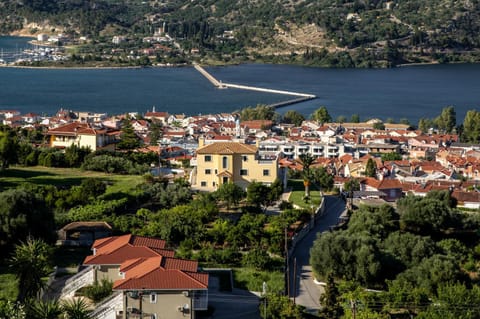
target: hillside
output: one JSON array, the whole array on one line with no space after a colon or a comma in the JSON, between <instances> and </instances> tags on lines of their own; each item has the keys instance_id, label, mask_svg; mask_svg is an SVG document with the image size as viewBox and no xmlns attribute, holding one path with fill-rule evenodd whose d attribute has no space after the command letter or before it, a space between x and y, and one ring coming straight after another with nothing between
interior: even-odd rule
<instances>
[{"instance_id":1,"label":"hillside","mask_svg":"<svg viewBox=\"0 0 480 319\"><path fill-rule=\"evenodd\" d=\"M241 0L237 1L219 0L156 0L148 1L132 0L128 1L110 0L66 0L60 1L38 0L9 0L0 2L0 33L12 34L21 30L21 34L35 34L39 32L61 32L89 36L96 41L102 42L112 35L125 35L139 39L150 35L164 25L166 32L181 44L182 52L195 52L196 58L214 62L225 62L258 61L341 67L366 67L389 66L407 63L421 63L476 62L480 60L480 15L480 0L397 0L393 1L371 0Z\"/></svg>"}]
</instances>

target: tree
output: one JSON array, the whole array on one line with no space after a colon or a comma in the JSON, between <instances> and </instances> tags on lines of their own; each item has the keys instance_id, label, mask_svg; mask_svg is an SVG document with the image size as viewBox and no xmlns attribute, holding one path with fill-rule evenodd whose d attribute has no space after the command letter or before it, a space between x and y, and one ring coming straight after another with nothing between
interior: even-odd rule
<instances>
[{"instance_id":1,"label":"tree","mask_svg":"<svg viewBox=\"0 0 480 319\"><path fill-rule=\"evenodd\" d=\"M123 123L120 136L121 140L120 141L117 145L118 149L125 150L131 150L139 147L140 145L140 140L136 134L134 130L132 125L128 119L126 119Z\"/></svg>"},{"instance_id":2,"label":"tree","mask_svg":"<svg viewBox=\"0 0 480 319\"><path fill-rule=\"evenodd\" d=\"M50 248L43 240L33 239L29 237L26 242L23 242L15 247L14 255L10 260L10 266L14 272L18 280L19 294L18 300L23 301L29 299L35 299L40 291L44 286L43 278L49 274L51 270L51 261L52 253Z\"/></svg>"},{"instance_id":3,"label":"tree","mask_svg":"<svg viewBox=\"0 0 480 319\"><path fill-rule=\"evenodd\" d=\"M456 113L453 106L449 106L444 108L443 107L441 114L435 119L435 123L439 129L446 133L451 133L454 128L455 128L456 124Z\"/></svg>"},{"instance_id":4,"label":"tree","mask_svg":"<svg viewBox=\"0 0 480 319\"><path fill-rule=\"evenodd\" d=\"M270 188L266 185L260 182L253 181L253 182L248 185L247 190L247 202L258 207L259 207L263 206L263 210L265 210L269 203L269 198Z\"/></svg>"},{"instance_id":5,"label":"tree","mask_svg":"<svg viewBox=\"0 0 480 319\"><path fill-rule=\"evenodd\" d=\"M318 167L320 168L316 168L312 169L312 174L314 182L319 185L322 189L328 190L332 189L332 188L334 184L334 179L333 175L329 173L327 169L324 167Z\"/></svg>"},{"instance_id":6,"label":"tree","mask_svg":"<svg viewBox=\"0 0 480 319\"><path fill-rule=\"evenodd\" d=\"M369 158L366 164L365 171L365 176L370 177L375 177L376 175L376 165L375 161L371 158Z\"/></svg>"},{"instance_id":7,"label":"tree","mask_svg":"<svg viewBox=\"0 0 480 319\"><path fill-rule=\"evenodd\" d=\"M303 167L303 175L305 190L305 196L307 199L310 195L310 189L309 187L312 180L312 174L311 176L310 166L314 163L315 159L310 153L303 153L298 156Z\"/></svg>"},{"instance_id":8,"label":"tree","mask_svg":"<svg viewBox=\"0 0 480 319\"><path fill-rule=\"evenodd\" d=\"M288 296L277 295L273 294L269 294L265 297L266 299L266 316L265 315L265 305L262 301L259 306L260 314L263 319L301 319L305 317L302 314L301 308L293 303Z\"/></svg>"},{"instance_id":9,"label":"tree","mask_svg":"<svg viewBox=\"0 0 480 319\"><path fill-rule=\"evenodd\" d=\"M31 303L28 307L28 312L29 318L36 319L58 319L62 312L61 304L56 300L47 300L49 301L36 300Z\"/></svg>"},{"instance_id":10,"label":"tree","mask_svg":"<svg viewBox=\"0 0 480 319\"><path fill-rule=\"evenodd\" d=\"M69 147L65 148L65 158L66 164L70 167L79 167L83 162L85 158L91 151L89 147L80 147L74 144L73 144Z\"/></svg>"},{"instance_id":11,"label":"tree","mask_svg":"<svg viewBox=\"0 0 480 319\"><path fill-rule=\"evenodd\" d=\"M284 122L288 124L293 124L296 126L300 126L305 119L305 117L300 113L294 110L288 110L283 116L283 122Z\"/></svg>"},{"instance_id":12,"label":"tree","mask_svg":"<svg viewBox=\"0 0 480 319\"><path fill-rule=\"evenodd\" d=\"M150 139L150 145L154 145L157 146L159 142L163 135L162 127L162 123L160 121L154 120L151 124L150 126L148 135Z\"/></svg>"},{"instance_id":13,"label":"tree","mask_svg":"<svg viewBox=\"0 0 480 319\"><path fill-rule=\"evenodd\" d=\"M17 149L18 145L17 140L12 130L8 128L3 127L0 131L0 171L1 171L9 167L10 163L15 161Z\"/></svg>"},{"instance_id":14,"label":"tree","mask_svg":"<svg viewBox=\"0 0 480 319\"><path fill-rule=\"evenodd\" d=\"M231 205L238 205L238 204L245 196L245 191L239 186L233 183L225 183L220 185L220 186L215 193L218 199L223 200L227 205L227 209L230 210Z\"/></svg>"},{"instance_id":15,"label":"tree","mask_svg":"<svg viewBox=\"0 0 480 319\"><path fill-rule=\"evenodd\" d=\"M480 143L480 112L475 110L469 110L466 114L463 124L462 141L466 142L475 143Z\"/></svg>"},{"instance_id":16,"label":"tree","mask_svg":"<svg viewBox=\"0 0 480 319\"><path fill-rule=\"evenodd\" d=\"M426 234L431 234L439 232L452 226L453 218L450 208L446 203L433 198L421 198L413 196L408 196L397 201L397 207L400 217L401 225L412 232Z\"/></svg>"},{"instance_id":17,"label":"tree","mask_svg":"<svg viewBox=\"0 0 480 319\"><path fill-rule=\"evenodd\" d=\"M383 162L388 161L392 161L401 160L402 158L402 156L400 154L392 152L388 153L383 153L381 154L381 158Z\"/></svg>"},{"instance_id":18,"label":"tree","mask_svg":"<svg viewBox=\"0 0 480 319\"><path fill-rule=\"evenodd\" d=\"M323 123L330 122L332 119L326 107L325 106L321 106L321 107L317 109L312 113L311 118L311 119L316 121L322 124L323 126Z\"/></svg>"},{"instance_id":19,"label":"tree","mask_svg":"<svg viewBox=\"0 0 480 319\"><path fill-rule=\"evenodd\" d=\"M4 252L4 247L12 248L13 244L21 240L26 240L29 235L33 236L36 238L42 238L48 242L54 241L55 237L54 228L55 230L54 217L52 211L46 207L45 201L42 199L40 194L35 194L33 190L19 189L10 189L0 193L0 246Z\"/></svg>"},{"instance_id":20,"label":"tree","mask_svg":"<svg viewBox=\"0 0 480 319\"><path fill-rule=\"evenodd\" d=\"M420 130L424 133L428 132L430 128L433 128L434 124L432 120L430 119L425 118L421 118L418 123L418 129Z\"/></svg>"},{"instance_id":21,"label":"tree","mask_svg":"<svg viewBox=\"0 0 480 319\"><path fill-rule=\"evenodd\" d=\"M358 123L360 122L360 118L358 114L352 114L350 120L350 122L354 123Z\"/></svg>"},{"instance_id":22,"label":"tree","mask_svg":"<svg viewBox=\"0 0 480 319\"><path fill-rule=\"evenodd\" d=\"M347 120L345 116L343 115L339 115L341 116L337 116L336 121L336 122L341 124L346 122Z\"/></svg>"},{"instance_id":23,"label":"tree","mask_svg":"<svg viewBox=\"0 0 480 319\"><path fill-rule=\"evenodd\" d=\"M336 286L333 275L330 273L327 278L327 283L325 289L325 293L321 295L320 299L320 303L324 306L319 311L319 318L324 319L336 319L341 317L344 312L342 307L339 301L339 292Z\"/></svg>"},{"instance_id":24,"label":"tree","mask_svg":"<svg viewBox=\"0 0 480 319\"><path fill-rule=\"evenodd\" d=\"M380 122L377 122L373 124L373 128L377 130L385 130L385 126L384 123Z\"/></svg>"}]
</instances>

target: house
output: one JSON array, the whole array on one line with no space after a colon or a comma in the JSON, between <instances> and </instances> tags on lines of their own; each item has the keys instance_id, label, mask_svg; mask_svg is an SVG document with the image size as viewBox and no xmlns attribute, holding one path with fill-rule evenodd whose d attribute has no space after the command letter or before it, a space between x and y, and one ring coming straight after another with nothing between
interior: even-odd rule
<instances>
[{"instance_id":1,"label":"house","mask_svg":"<svg viewBox=\"0 0 480 319\"><path fill-rule=\"evenodd\" d=\"M170 116L168 112L156 112L154 108L151 112L146 112L144 118L150 120L155 120L159 121L163 124L166 124L169 117Z\"/></svg>"},{"instance_id":2,"label":"house","mask_svg":"<svg viewBox=\"0 0 480 319\"><path fill-rule=\"evenodd\" d=\"M61 228L58 232L58 237L61 245L68 246L91 246L95 240L106 237L111 236L112 232L112 228L108 223L104 222L73 222L68 224Z\"/></svg>"},{"instance_id":3,"label":"house","mask_svg":"<svg viewBox=\"0 0 480 319\"><path fill-rule=\"evenodd\" d=\"M166 242L161 239L130 235L116 236L96 240L92 246L93 254L85 258L84 263L87 268L67 282L62 292L63 297L71 296L74 291L82 287L105 279L113 282L113 290L112 295L101 303L96 305L91 318L194 318L196 310L206 310L208 306L208 274L199 272L197 261L173 258L174 252L165 248Z\"/></svg>"},{"instance_id":4,"label":"house","mask_svg":"<svg viewBox=\"0 0 480 319\"><path fill-rule=\"evenodd\" d=\"M271 184L275 179L280 178L278 166L279 153L260 153L257 146L236 142L216 142L206 145L202 137L199 141L199 147L196 152L196 167L192 173L191 182L193 189L203 191L215 191L222 184L232 182L238 185L244 189L253 181L261 182L265 184Z\"/></svg>"},{"instance_id":5,"label":"house","mask_svg":"<svg viewBox=\"0 0 480 319\"><path fill-rule=\"evenodd\" d=\"M389 179L377 180L373 178L365 178L361 183L361 191L368 191L379 192L384 193L380 197L386 201L395 201L402 197L402 189L403 191L402 185L399 180L393 179Z\"/></svg>"},{"instance_id":6,"label":"house","mask_svg":"<svg viewBox=\"0 0 480 319\"><path fill-rule=\"evenodd\" d=\"M100 149L109 149L114 150L116 140L115 135L115 131L101 127L98 128L88 123L74 122L54 128L48 130L47 135L51 137L49 143L50 147L63 148L69 147L72 145L76 145L80 147L85 147L89 148L93 151Z\"/></svg>"},{"instance_id":7,"label":"house","mask_svg":"<svg viewBox=\"0 0 480 319\"><path fill-rule=\"evenodd\" d=\"M198 263L194 261L168 258L158 257L130 259L122 263L119 270L123 278L114 282L113 290L122 292L123 305L122 318L132 318L132 313L140 318L194 318L195 311L208 309L208 274L197 272Z\"/></svg>"}]
</instances>

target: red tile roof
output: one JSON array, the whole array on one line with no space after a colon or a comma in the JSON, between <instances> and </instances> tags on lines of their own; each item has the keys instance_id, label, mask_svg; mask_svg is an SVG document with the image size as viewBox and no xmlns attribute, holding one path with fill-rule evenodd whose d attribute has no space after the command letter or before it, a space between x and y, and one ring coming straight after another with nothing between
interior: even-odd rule
<instances>
[{"instance_id":1,"label":"red tile roof","mask_svg":"<svg viewBox=\"0 0 480 319\"><path fill-rule=\"evenodd\" d=\"M113 290L140 289L169 290L198 289L208 289L208 274L198 273L196 267L192 271L180 269L183 268L192 268L193 265L197 266L195 261L179 260L174 260L169 258L159 257L129 260L121 264L120 270L125 273L125 279L116 280L113 286ZM168 263L168 267L164 266Z\"/></svg>"},{"instance_id":2,"label":"red tile roof","mask_svg":"<svg viewBox=\"0 0 480 319\"><path fill-rule=\"evenodd\" d=\"M118 265L128 259L160 256L164 254L168 256L173 256L174 252L165 249L166 242L160 239L131 235L125 235L123 236L115 236L97 240L93 243L94 255L85 257L84 264L95 265L101 264Z\"/></svg>"}]
</instances>

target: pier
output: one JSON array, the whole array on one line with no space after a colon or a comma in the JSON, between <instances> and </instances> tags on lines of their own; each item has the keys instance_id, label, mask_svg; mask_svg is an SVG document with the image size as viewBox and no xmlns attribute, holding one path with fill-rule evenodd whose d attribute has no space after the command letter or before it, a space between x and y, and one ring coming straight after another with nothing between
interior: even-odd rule
<instances>
[{"instance_id":1,"label":"pier","mask_svg":"<svg viewBox=\"0 0 480 319\"><path fill-rule=\"evenodd\" d=\"M316 95L303 93L289 91L272 89L241 85L229 83L224 83L218 80L210 74L202 67L194 62L193 67L199 72L216 87L222 89L229 88L233 88L247 90L278 94L293 96L299 97L298 98L286 101L276 103L269 105L275 108L277 108L302 102L309 100L315 99Z\"/></svg>"}]
</instances>

